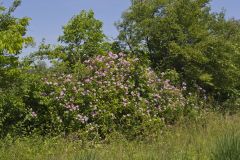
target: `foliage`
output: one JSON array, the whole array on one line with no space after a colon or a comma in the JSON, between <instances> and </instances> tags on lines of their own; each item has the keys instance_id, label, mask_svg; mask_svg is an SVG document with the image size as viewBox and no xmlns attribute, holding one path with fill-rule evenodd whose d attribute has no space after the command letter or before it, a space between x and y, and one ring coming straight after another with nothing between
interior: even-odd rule
<instances>
[{"instance_id":1,"label":"foliage","mask_svg":"<svg viewBox=\"0 0 240 160\"><path fill-rule=\"evenodd\" d=\"M193 89L199 86L207 91L208 95L214 95L217 101L223 101L236 94L239 90L240 66L239 65L239 40L240 34L239 30L240 22L234 19L226 20L223 13L216 14L211 12L209 5L209 0L175 0L171 1L161 0L153 0L145 1L135 0L127 11L124 12L122 21L117 24L119 31L119 38L132 53L142 56L147 54L152 63L153 67L164 71L170 69L175 70L180 74L181 80L187 82L189 88Z\"/></svg>"},{"instance_id":2,"label":"foliage","mask_svg":"<svg viewBox=\"0 0 240 160\"><path fill-rule=\"evenodd\" d=\"M99 136L103 138L109 133L116 131L131 136L141 135L145 132L149 132L160 127L165 124L173 124L184 115L186 101L182 94L182 91L170 84L170 81L157 76L151 69L139 64L142 63L136 58L131 58L122 53L118 54L109 53L108 55L96 56L75 67L75 74L65 74L61 72L58 74L51 74L42 79L43 83L39 82L36 89L32 89L33 93L29 99L31 103L29 105L33 104L31 110L34 114L28 126L33 126L36 130L42 134L53 133L60 133L64 132L66 134L80 130L85 130L90 135L95 136Z\"/></svg>"},{"instance_id":3,"label":"foliage","mask_svg":"<svg viewBox=\"0 0 240 160\"><path fill-rule=\"evenodd\" d=\"M207 112L212 103L227 109L230 114L236 113L239 108L240 82L240 53L240 22L234 19L226 20L223 13L212 13L209 6L209 0L152 0L146 1L132 0L132 5L123 15L122 21L117 24L119 31L119 39L112 42L107 42L107 38L102 31L102 22L95 19L93 10L87 11L83 10L72 18L63 28L63 34L58 39L61 44L55 46L42 42L38 50L21 61L18 58L23 48L33 43L33 38L26 36L29 18L17 18L13 16L13 11L21 4L21 0L15 0L12 6L7 9L0 5L0 138L34 135L50 136L61 135L80 140L87 138L95 143L99 140L107 141L112 132L121 135L128 139L144 138L149 134L154 137L156 132L160 129L170 129L172 125L180 124L184 121L196 122L202 118L202 109ZM198 151L189 149L181 155L185 159L193 155ZM87 157L94 158L90 153L86 152Z\"/></svg>"},{"instance_id":4,"label":"foliage","mask_svg":"<svg viewBox=\"0 0 240 160\"><path fill-rule=\"evenodd\" d=\"M18 0L16 0L11 7L7 10L4 7L0 6L0 89L7 86L13 82L16 78L19 71L16 69L18 65L18 60L17 55L20 54L22 49L24 45L27 45L32 43L32 38L30 37L25 37L26 32L29 21L29 18L16 18L11 15L20 4L22 2Z\"/></svg>"},{"instance_id":5,"label":"foliage","mask_svg":"<svg viewBox=\"0 0 240 160\"><path fill-rule=\"evenodd\" d=\"M35 89L31 86L37 85L36 80L40 77L38 76L29 74L29 72L26 68L26 70L21 70L17 78L11 86L6 89L8 90L3 90L0 95L0 138L4 137L9 134L17 136L19 135L23 135L29 132L30 128L26 124L24 127L24 125L28 120L30 116L31 118L31 105L36 105L33 103L30 104L27 100L31 95L31 91Z\"/></svg>"},{"instance_id":6,"label":"foliage","mask_svg":"<svg viewBox=\"0 0 240 160\"><path fill-rule=\"evenodd\" d=\"M63 60L69 62L70 65L80 61L82 62L88 58L91 57L97 53L102 53L107 50L103 49L106 48L106 43L104 43L104 39L107 37L103 34L102 27L102 22L94 18L94 12L91 10L88 12L84 10L77 15L72 18L68 23L68 24L63 27L63 35L59 37L59 41L65 44L65 45L61 47L66 55Z\"/></svg>"},{"instance_id":7,"label":"foliage","mask_svg":"<svg viewBox=\"0 0 240 160\"><path fill-rule=\"evenodd\" d=\"M29 22L29 18L15 18L12 14L19 5L20 5L21 1L15 0L10 8L7 11L5 7L0 6L0 64L0 137L3 137L7 134L21 127L21 123L24 117L25 105L23 101L23 98L27 92L25 86L28 84L24 82L24 78L25 74L23 74L25 66L20 64L18 57L23 47L27 45L32 44L32 38L25 36L27 28Z\"/></svg>"}]
</instances>

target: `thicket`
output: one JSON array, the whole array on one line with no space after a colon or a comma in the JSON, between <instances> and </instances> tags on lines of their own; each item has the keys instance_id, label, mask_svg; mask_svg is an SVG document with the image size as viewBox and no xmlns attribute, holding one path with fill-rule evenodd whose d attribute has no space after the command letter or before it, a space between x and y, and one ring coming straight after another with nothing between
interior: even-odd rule
<instances>
[{"instance_id":1,"label":"thicket","mask_svg":"<svg viewBox=\"0 0 240 160\"><path fill-rule=\"evenodd\" d=\"M38 50L21 60L17 57L22 53L22 48L33 44L33 38L26 35L29 18L16 18L12 14L21 3L19 0L15 0L10 8L0 7L0 137L30 135L34 134L41 135L68 135L73 134L77 137L87 137L91 139L104 139L109 133L118 132L129 138L133 138L146 135L166 126L173 125L186 118L192 121L199 119L204 111L211 109L217 110L221 109L233 112L240 107L240 21L233 19L226 19L223 12L219 13L212 13L209 4L209 0L152 0L146 1L134 0L128 10L123 13L122 19L116 25L119 31L118 39L112 42L108 41L102 30L102 22L94 18L94 11L82 11L71 19L63 28L63 35L59 36L59 44L55 46L43 43L39 46ZM45 60L50 61L50 65L46 65Z\"/></svg>"}]
</instances>

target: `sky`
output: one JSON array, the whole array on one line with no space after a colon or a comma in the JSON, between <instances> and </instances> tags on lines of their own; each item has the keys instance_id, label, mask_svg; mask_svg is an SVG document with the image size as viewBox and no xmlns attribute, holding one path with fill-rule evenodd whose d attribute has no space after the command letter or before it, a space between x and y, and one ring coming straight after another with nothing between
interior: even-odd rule
<instances>
[{"instance_id":1,"label":"sky","mask_svg":"<svg viewBox=\"0 0 240 160\"><path fill-rule=\"evenodd\" d=\"M43 38L45 38L47 43L56 44L58 36L62 34L62 26L66 24L70 19L73 16L79 13L83 9L87 10L92 9L95 13L95 17L100 20L104 22L103 28L104 32L108 37L112 38L116 38L118 33L115 26L114 27L114 22L120 20L122 12L128 8L130 4L130 0L22 0L22 5L15 11L14 15L18 17L24 17L26 16L31 18L30 25L28 28L28 35L34 37L36 44L37 44L35 48L29 48L24 50L25 55L29 52L34 51ZM223 8L226 10L226 14L227 18L233 18L240 19L240 14L239 10L240 6L240 0L214 0L211 2L212 10L215 12L220 12ZM4 6L9 6L14 0L0 0Z\"/></svg>"}]
</instances>

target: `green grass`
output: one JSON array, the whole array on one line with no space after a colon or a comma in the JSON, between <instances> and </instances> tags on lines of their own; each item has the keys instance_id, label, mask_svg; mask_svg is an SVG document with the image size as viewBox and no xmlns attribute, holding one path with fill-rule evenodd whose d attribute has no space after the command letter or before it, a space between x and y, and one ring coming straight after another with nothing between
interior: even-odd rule
<instances>
[{"instance_id":1,"label":"green grass","mask_svg":"<svg viewBox=\"0 0 240 160\"><path fill-rule=\"evenodd\" d=\"M98 144L84 143L81 141L72 141L61 138L50 138L46 139L38 138L22 138L12 142L11 138L0 141L0 159L7 160L67 160L137 160L213 160L240 160L240 118L238 115L225 117L215 114L211 114L206 118L205 122L195 124L188 122L182 123L166 130L156 136L150 136L143 141L128 141L120 136L114 136L104 143Z\"/></svg>"},{"instance_id":2,"label":"green grass","mask_svg":"<svg viewBox=\"0 0 240 160\"><path fill-rule=\"evenodd\" d=\"M239 131L234 131L234 129L230 132L219 138L219 139L216 144L216 147L213 153L213 159L216 160L240 160L240 135Z\"/></svg>"}]
</instances>

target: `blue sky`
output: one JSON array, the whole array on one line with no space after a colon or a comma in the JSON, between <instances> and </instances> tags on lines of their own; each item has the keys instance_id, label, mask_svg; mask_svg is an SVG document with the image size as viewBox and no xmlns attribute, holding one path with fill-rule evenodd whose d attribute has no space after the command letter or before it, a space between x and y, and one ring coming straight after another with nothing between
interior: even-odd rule
<instances>
[{"instance_id":1,"label":"blue sky","mask_svg":"<svg viewBox=\"0 0 240 160\"><path fill-rule=\"evenodd\" d=\"M110 37L115 38L118 33L113 23L120 20L121 14L130 4L130 0L22 0L22 5L16 10L15 14L17 17L21 17L26 16L32 18L28 31L28 35L33 36L37 44L44 38L45 38L47 42L52 44L56 43L57 38L62 32L62 26L65 25L72 16L79 13L81 10L86 9L86 10L93 9L95 13L96 18L102 20L104 23L104 27L103 29L105 34ZM213 11L221 11L222 7L226 9L226 14L228 18L235 17L236 19L240 19L240 13L238 10L240 7L240 0L213 0L211 4ZM4 6L9 6L13 0L1 0ZM29 52L35 49L28 49L23 52Z\"/></svg>"}]
</instances>

